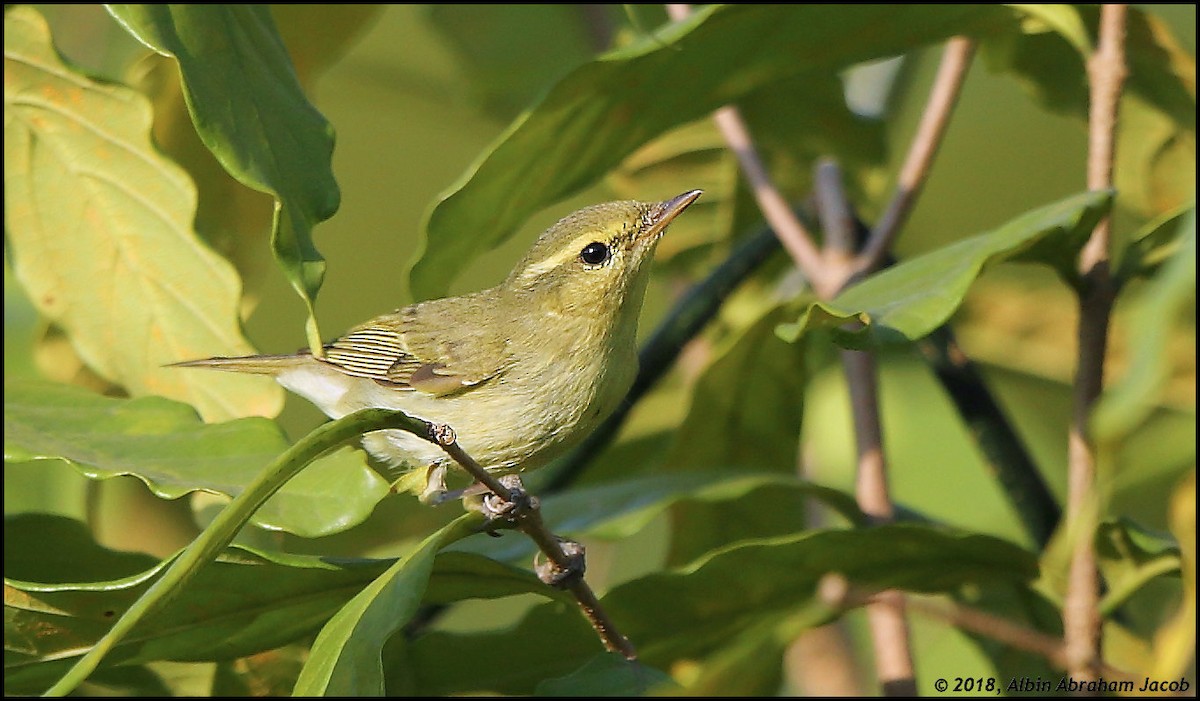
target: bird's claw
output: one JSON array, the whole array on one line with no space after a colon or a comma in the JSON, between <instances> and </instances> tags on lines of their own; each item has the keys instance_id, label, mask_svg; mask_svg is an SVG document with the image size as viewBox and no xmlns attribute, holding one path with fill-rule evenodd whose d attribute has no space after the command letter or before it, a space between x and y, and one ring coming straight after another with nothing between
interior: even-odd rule
<instances>
[{"instance_id":1,"label":"bird's claw","mask_svg":"<svg viewBox=\"0 0 1200 701\"><path fill-rule=\"evenodd\" d=\"M542 561L540 552L535 556L533 567L540 580L551 587L558 588L563 588L583 576L586 568L585 549L583 545L575 541L559 538L559 543L568 560L563 567L552 561Z\"/></svg>"}]
</instances>

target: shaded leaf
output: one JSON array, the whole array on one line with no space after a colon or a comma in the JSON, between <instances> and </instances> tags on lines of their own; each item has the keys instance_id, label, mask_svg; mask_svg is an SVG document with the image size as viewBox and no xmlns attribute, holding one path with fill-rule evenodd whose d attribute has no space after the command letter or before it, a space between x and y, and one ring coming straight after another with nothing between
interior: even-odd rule
<instances>
[{"instance_id":1,"label":"shaded leaf","mask_svg":"<svg viewBox=\"0 0 1200 701\"><path fill-rule=\"evenodd\" d=\"M569 70L591 57L589 18L581 5L525 5L503 4L480 5L436 4L426 7L431 26L440 33L462 64L474 98L491 116L507 121L533 101L542 91ZM527 37L527 41L513 42L513 36Z\"/></svg>"},{"instance_id":2,"label":"shaded leaf","mask_svg":"<svg viewBox=\"0 0 1200 701\"><path fill-rule=\"evenodd\" d=\"M379 561L331 562L324 558L266 553L233 547L219 561L200 571L166 608L145 621L104 659L103 666L158 660L196 661L234 658L280 646L312 632L336 612L357 589L374 579L388 563ZM58 582L47 584L6 578L5 599L6 683L44 689L74 663L155 580L169 560L149 570L123 579L89 582ZM93 557L111 561L114 556L80 543L56 543L55 558Z\"/></svg>"},{"instance_id":3,"label":"shaded leaf","mask_svg":"<svg viewBox=\"0 0 1200 701\"><path fill-rule=\"evenodd\" d=\"M1121 259L1116 276L1119 281L1126 282L1138 277L1155 275L1164 263L1175 258L1185 244L1188 231L1194 229L1194 202L1190 202L1174 210L1163 214L1148 223L1133 236Z\"/></svg>"},{"instance_id":4,"label":"shaded leaf","mask_svg":"<svg viewBox=\"0 0 1200 701\"><path fill-rule=\"evenodd\" d=\"M773 307L747 328L725 352L711 362L695 383L688 413L677 432L664 466L672 470L742 469L790 473L795 472L807 376L803 347L783 342L773 332L791 314L783 307Z\"/></svg>"},{"instance_id":5,"label":"shaded leaf","mask_svg":"<svg viewBox=\"0 0 1200 701\"><path fill-rule=\"evenodd\" d=\"M1098 219L1108 207L1111 195L1106 191L1079 194L1026 213L994 230L941 248L901 263L873 276L841 293L828 303L814 303L803 312L797 322L782 325L776 330L783 339L795 342L804 332L817 327L834 327L835 340L844 347L860 349L911 342L925 336L946 321L962 302L967 290L987 265L1001 260L1010 259L1048 263L1062 272L1074 270L1070 262ZM854 332L835 328L851 318L860 318L866 325Z\"/></svg>"},{"instance_id":6,"label":"shaded leaf","mask_svg":"<svg viewBox=\"0 0 1200 701\"><path fill-rule=\"evenodd\" d=\"M663 687L675 686L673 680L661 671L644 665L635 660L630 661L615 653L604 653L593 658L572 673L558 678L547 679L535 687L534 695L554 697L583 697L642 696L651 690L661 691Z\"/></svg>"},{"instance_id":7,"label":"shaded leaf","mask_svg":"<svg viewBox=\"0 0 1200 701\"><path fill-rule=\"evenodd\" d=\"M1010 5L1021 14L1044 25L1021 24L1019 32L1004 33L990 40L989 49L1004 47L991 53L993 69L1011 70L1035 92L1038 99L1053 108L1086 119L1088 106L1087 78L1084 63L1094 44L1100 14L1098 6L1064 6ZM1194 58L1178 44L1166 26L1152 14L1138 8L1130 8L1127 18L1126 55L1130 71L1125 88L1171 118L1177 125L1194 131L1196 114ZM1053 32L1043 31L1048 26Z\"/></svg>"},{"instance_id":8,"label":"shaded leaf","mask_svg":"<svg viewBox=\"0 0 1200 701\"><path fill-rule=\"evenodd\" d=\"M321 338L316 330L313 303L325 272L325 263L312 242L312 227L334 214L341 198L331 170L334 131L321 114L308 102L266 5L109 5L110 12L137 38L157 52L174 56L179 63L186 101L201 139L233 177L251 188L274 195L277 201L271 244L289 279L309 308L309 345L319 350Z\"/></svg>"},{"instance_id":9,"label":"shaded leaf","mask_svg":"<svg viewBox=\"0 0 1200 701\"><path fill-rule=\"evenodd\" d=\"M4 528L4 577L13 579L47 584L91 582L132 577L156 566L160 560L150 555L114 550L98 545L84 524L71 518L46 514L22 514L14 516L6 516ZM54 543L54 548L47 548L46 543Z\"/></svg>"},{"instance_id":10,"label":"shaded leaf","mask_svg":"<svg viewBox=\"0 0 1200 701\"><path fill-rule=\"evenodd\" d=\"M39 312L66 331L75 350L94 371L135 395L158 394L193 403L209 420L278 413L283 394L267 377L200 377L162 367L165 363L210 355L240 355L254 351L239 330L237 313L239 282L232 268L197 239L191 230L196 194L186 174L155 151L149 139L150 113L148 102L133 91L92 81L65 66L51 47L46 24L34 10L22 7L5 12L5 205L6 237L15 271Z\"/></svg>"},{"instance_id":11,"label":"shaded leaf","mask_svg":"<svg viewBox=\"0 0 1200 701\"><path fill-rule=\"evenodd\" d=\"M240 419L219 424L204 424L188 406L162 398L112 399L63 385L17 381L5 383L5 461L36 460L63 460L94 480L133 474L162 498L176 498L198 489L234 496L289 445L276 424L263 418ZM365 519L388 490L386 482L367 466L360 453L343 448L314 462L266 502L252 520L259 525L311 537L349 528Z\"/></svg>"},{"instance_id":12,"label":"shaded leaf","mask_svg":"<svg viewBox=\"0 0 1200 701\"><path fill-rule=\"evenodd\" d=\"M833 489L800 481L793 475L730 473L712 471L643 476L602 485L575 489L543 498L540 503L543 519L552 532L563 536L614 539L628 536L638 531L664 510L682 502L710 502L719 505L740 499L760 489L773 490L794 500L816 498L852 522L860 522L862 517L853 497ZM476 539L453 546L455 550L485 553L496 559L508 561L533 554L532 544L525 538L502 538L498 539ZM797 530L803 526L799 521L789 521Z\"/></svg>"},{"instance_id":13,"label":"shaded leaf","mask_svg":"<svg viewBox=\"0 0 1200 701\"><path fill-rule=\"evenodd\" d=\"M776 81L817 69L831 73L855 63L896 54L956 34L973 34L1010 18L1009 9L981 6L812 6L710 5L630 46L606 54L578 68L556 84L532 110L523 113L426 216L424 248L410 271L410 285L416 298L439 296L447 291L450 274L509 237L532 213L593 183L634 150L671 127L691 121Z\"/></svg>"},{"instance_id":14,"label":"shaded leaf","mask_svg":"<svg viewBox=\"0 0 1200 701\"><path fill-rule=\"evenodd\" d=\"M290 694L308 651L307 645L294 644L229 661L217 663L212 679L212 697L282 697Z\"/></svg>"},{"instance_id":15,"label":"shaded leaf","mask_svg":"<svg viewBox=\"0 0 1200 701\"><path fill-rule=\"evenodd\" d=\"M444 604L467 599L491 599L526 593L537 593L547 597L571 603L573 598L565 591L551 588L542 582L531 570L514 566L471 553L447 551L438 553L424 600L424 604Z\"/></svg>"},{"instance_id":16,"label":"shaded leaf","mask_svg":"<svg viewBox=\"0 0 1200 701\"><path fill-rule=\"evenodd\" d=\"M359 591L396 561L299 556L234 547L187 584L161 613L148 619L104 660L106 666L137 661L174 660L226 660L273 649L315 631ZM45 515L25 515L5 521L6 682L33 693L40 692L102 634L157 577L168 562L139 554L113 551L98 545L77 520ZM467 598L494 598L532 591L564 598L541 583L532 573L464 553L439 554L430 572L430 596L424 603L442 603Z\"/></svg>"},{"instance_id":17,"label":"shaded leaf","mask_svg":"<svg viewBox=\"0 0 1200 701\"><path fill-rule=\"evenodd\" d=\"M791 536L733 545L683 569L652 574L615 587L601 601L617 626L634 644L643 663L666 670L679 661L699 659L725 647L730 638L811 609L818 583L826 573L839 572L852 583L869 588L898 588L927 593L955 591L965 585L1000 581L1026 587L1038 572L1034 555L997 538L910 524L898 524L858 530L819 530ZM512 630L471 633L431 632L408 645L408 664L420 671L418 693L442 695L468 690L518 694L529 693L544 679L568 674L599 652L600 643L576 609L555 603L538 605ZM472 659L476 672L465 679L457 660ZM806 626L824 623L825 616L803 619Z\"/></svg>"}]
</instances>

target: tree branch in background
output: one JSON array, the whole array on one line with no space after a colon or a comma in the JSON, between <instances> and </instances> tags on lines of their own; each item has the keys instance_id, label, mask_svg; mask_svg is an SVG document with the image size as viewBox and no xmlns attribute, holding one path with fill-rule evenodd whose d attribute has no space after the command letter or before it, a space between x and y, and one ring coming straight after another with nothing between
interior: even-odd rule
<instances>
[{"instance_id":1,"label":"tree branch in background","mask_svg":"<svg viewBox=\"0 0 1200 701\"><path fill-rule=\"evenodd\" d=\"M1080 310L1078 334L1078 360L1074 381L1072 422L1069 430L1067 520L1073 548L1063 609L1063 622L1068 671L1075 680L1095 679L1101 658L1099 601L1100 583L1093 537L1099 516L1099 498L1096 489L1096 457L1094 445L1088 435L1087 422L1103 385L1103 365L1115 291L1110 269L1110 242L1111 216L1105 215L1097 225L1079 257L1080 288ZM1112 187L1116 122L1121 91L1127 72L1124 50L1127 5L1105 5L1101 8L1098 46L1086 65L1091 93L1089 116L1089 145L1087 179L1089 190L1106 190Z\"/></svg>"},{"instance_id":2,"label":"tree branch in background","mask_svg":"<svg viewBox=\"0 0 1200 701\"><path fill-rule=\"evenodd\" d=\"M957 103L974 51L974 41L964 37L954 37L947 43L927 105L899 175L895 194L874 228L859 258L859 267L865 273L878 267L911 211L931 169L933 159L944 138L953 106Z\"/></svg>"}]
</instances>

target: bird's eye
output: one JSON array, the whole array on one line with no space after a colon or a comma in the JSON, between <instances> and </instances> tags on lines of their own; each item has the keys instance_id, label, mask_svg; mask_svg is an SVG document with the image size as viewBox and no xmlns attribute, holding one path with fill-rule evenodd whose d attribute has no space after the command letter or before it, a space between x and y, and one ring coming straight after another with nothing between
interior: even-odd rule
<instances>
[{"instance_id":1,"label":"bird's eye","mask_svg":"<svg viewBox=\"0 0 1200 701\"><path fill-rule=\"evenodd\" d=\"M596 266L604 263L611 257L609 246L601 242L592 242L585 246L580 252L579 257L585 264Z\"/></svg>"}]
</instances>

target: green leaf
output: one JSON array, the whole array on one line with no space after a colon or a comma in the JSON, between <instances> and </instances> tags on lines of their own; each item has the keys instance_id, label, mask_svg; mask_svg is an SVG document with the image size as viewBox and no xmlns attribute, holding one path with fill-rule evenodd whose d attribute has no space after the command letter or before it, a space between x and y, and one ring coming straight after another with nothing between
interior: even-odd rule
<instances>
[{"instance_id":1,"label":"green leaf","mask_svg":"<svg viewBox=\"0 0 1200 701\"><path fill-rule=\"evenodd\" d=\"M177 498L197 489L235 496L273 459L287 448L287 441L275 423L261 418L246 418L218 424L204 424L189 406L158 397L119 399L103 397L70 386L14 380L5 384L5 461L63 460L94 480L121 475L135 475L161 498ZM255 514L253 521L261 526L313 537L343 530L364 520L388 490L386 482L367 466L360 454L344 449L319 460L286 485Z\"/></svg>"},{"instance_id":2,"label":"green leaf","mask_svg":"<svg viewBox=\"0 0 1200 701\"><path fill-rule=\"evenodd\" d=\"M331 170L333 128L307 100L266 5L110 5L108 10L134 35L153 50L175 57L179 63L187 104L200 137L231 175L247 186L273 195L277 199L271 244L290 281L309 309L309 344L319 353L321 340L315 324L314 300L324 275L325 263L312 242L312 227L334 214L341 198Z\"/></svg>"},{"instance_id":3,"label":"green leaf","mask_svg":"<svg viewBox=\"0 0 1200 701\"><path fill-rule=\"evenodd\" d=\"M105 665L123 664L131 660L222 660L272 649L315 631L359 591L393 564L393 560L347 559L291 555L234 547L188 584L162 613L148 620L106 658ZM79 655L78 649L97 640L117 616L152 583L167 563L145 555L112 551L97 544L80 521L50 515L22 515L5 522L6 632L6 685L16 684L27 693L39 693ZM426 604L536 592L568 600L567 594L550 589L530 572L465 553L438 554L432 570Z\"/></svg>"},{"instance_id":4,"label":"green leaf","mask_svg":"<svg viewBox=\"0 0 1200 701\"><path fill-rule=\"evenodd\" d=\"M635 660L630 661L615 653L604 653L593 658L572 673L561 677L548 679L537 685L534 694L538 696L559 697L581 697L644 696L649 691L676 686L669 676L658 670L644 665Z\"/></svg>"},{"instance_id":5,"label":"green leaf","mask_svg":"<svg viewBox=\"0 0 1200 701\"><path fill-rule=\"evenodd\" d=\"M1180 250L1166 261L1139 296L1130 315L1129 346L1133 351L1127 373L1103 394L1089 421L1093 434L1099 441L1115 441L1127 436L1151 415L1170 371L1169 355L1173 331L1190 314L1194 320L1196 293L1196 239L1195 210L1194 205L1183 221L1179 242Z\"/></svg>"},{"instance_id":6,"label":"green leaf","mask_svg":"<svg viewBox=\"0 0 1200 701\"><path fill-rule=\"evenodd\" d=\"M429 585L423 600L424 604L445 604L466 599L492 599L526 593L537 593L550 598L573 603L573 598L565 591L551 588L545 584L529 569L517 567L468 552L445 551L437 554Z\"/></svg>"},{"instance_id":7,"label":"green leaf","mask_svg":"<svg viewBox=\"0 0 1200 701\"><path fill-rule=\"evenodd\" d=\"M747 328L724 353L712 361L695 383L688 414L679 428L664 465L671 470L742 469L791 473L795 471L807 376L804 347L785 343L775 336L774 330L789 314L784 307L773 307Z\"/></svg>"},{"instance_id":8,"label":"green leaf","mask_svg":"<svg viewBox=\"0 0 1200 701\"><path fill-rule=\"evenodd\" d=\"M871 588L898 588L924 593L952 592L971 584L1006 582L1025 587L1038 573L1034 555L997 538L913 524L897 524L856 530L821 530L761 541L733 545L683 569L653 574L615 587L601 601L620 631L634 643L642 662L661 670L719 653L746 631L765 630L791 616L798 627L822 624L833 614L827 610L821 616L816 586L826 573L839 572L855 585ZM594 634L576 610L551 602L537 606L514 629L473 633L431 632L408 645L408 662L421 672L419 693L434 695L483 690L508 694L527 694L545 678L568 674L600 650ZM460 660L472 659L474 674L462 675ZM748 645L758 634L749 633Z\"/></svg>"},{"instance_id":9,"label":"green leaf","mask_svg":"<svg viewBox=\"0 0 1200 701\"><path fill-rule=\"evenodd\" d=\"M1008 9L984 6L915 6L907 5L835 6L710 5L638 42L585 63L553 86L540 102L517 119L426 216L424 248L409 273L412 292L418 298L444 295L452 273L508 238L531 214L595 182L627 155L656 136L777 81L818 69L827 74L859 62L892 55L957 34L973 34L996 25L1012 15Z\"/></svg>"},{"instance_id":10,"label":"green leaf","mask_svg":"<svg viewBox=\"0 0 1200 701\"><path fill-rule=\"evenodd\" d=\"M4 527L4 577L12 579L49 584L59 584L122 579L135 576L158 565L158 559L142 553L123 552L103 547L96 543L87 527L82 522L63 516L31 513L5 517ZM53 548L47 548L46 543L53 543Z\"/></svg>"},{"instance_id":11,"label":"green leaf","mask_svg":"<svg viewBox=\"0 0 1200 701\"><path fill-rule=\"evenodd\" d=\"M923 337L945 322L961 303L970 286L988 264L1007 259L1048 263L1073 280L1073 260L1076 252L1102 214L1107 210L1111 197L1109 192L1082 193L1026 213L996 229L913 258L875 275L843 292L828 303L813 303L794 323L781 325L776 331L783 339L794 342L812 328L834 327L835 340L844 347L860 349L912 342ZM851 331L835 328L856 317L866 324L859 330Z\"/></svg>"},{"instance_id":12,"label":"green leaf","mask_svg":"<svg viewBox=\"0 0 1200 701\"><path fill-rule=\"evenodd\" d=\"M430 25L440 34L463 66L473 97L489 115L507 121L530 103L550 84L570 69L591 57L589 23L597 20L586 15L584 9L576 5L523 5L506 3L485 5L436 4L425 7ZM528 41L512 42L514 36L528 37Z\"/></svg>"},{"instance_id":13,"label":"green leaf","mask_svg":"<svg viewBox=\"0 0 1200 701\"><path fill-rule=\"evenodd\" d=\"M380 574L387 561L331 561L327 558L268 553L237 547L227 550L220 560L205 568L160 613L143 621L134 634L118 644L104 661L105 666L160 660L193 661L227 659L272 649L316 630L359 589ZM81 655L153 583L170 559L146 571L120 579L93 581L62 581L60 576L47 583L11 578L6 546L5 633L6 683L42 691ZM56 540L53 548L42 548L58 573L64 571L73 563L95 560L100 568L121 568L132 555L109 552L86 539ZM60 518L28 516L16 525L24 531L39 526L58 534L66 528ZM37 574L25 566L11 574Z\"/></svg>"},{"instance_id":14,"label":"green leaf","mask_svg":"<svg viewBox=\"0 0 1200 701\"><path fill-rule=\"evenodd\" d=\"M318 636L294 689L294 695L363 696L384 694L384 672L381 655L385 643L411 619L421 601L432 570L435 555L444 545L471 534L479 522L475 514L465 514L428 537L412 552L403 557L359 593L331 619Z\"/></svg>"},{"instance_id":15,"label":"green leaf","mask_svg":"<svg viewBox=\"0 0 1200 701\"><path fill-rule=\"evenodd\" d=\"M135 395L157 394L193 403L208 420L278 413L283 392L266 377L201 377L161 366L170 362L212 355L236 355L254 352L238 327L239 280L231 266L207 247L191 231L197 196L187 175L153 149L149 136L151 114L145 98L124 88L95 82L66 66L54 52L45 21L31 8L19 7L5 12L5 237L15 272L39 312L66 331L76 352L96 372Z\"/></svg>"}]
</instances>

